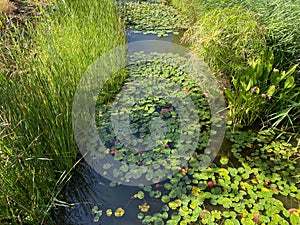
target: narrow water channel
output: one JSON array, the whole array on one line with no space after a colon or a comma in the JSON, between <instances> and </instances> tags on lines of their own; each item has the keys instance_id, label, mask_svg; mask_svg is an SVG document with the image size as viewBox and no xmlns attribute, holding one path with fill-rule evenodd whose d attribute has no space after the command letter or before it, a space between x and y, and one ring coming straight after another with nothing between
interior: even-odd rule
<instances>
[{"instance_id":1,"label":"narrow water channel","mask_svg":"<svg viewBox=\"0 0 300 225\"><path fill-rule=\"evenodd\" d=\"M108 225L140 225L142 224L141 220L136 217L140 211L138 206L143 204L143 200L132 199L134 195L141 189L137 187L118 185L114 187L109 186L111 182L97 173L83 159L81 161L77 166L72 177L62 192L64 196L64 203L57 202L57 205L53 211L52 215L56 224L73 225L93 225L97 224ZM180 40L183 34L183 31L176 35L172 34L163 37L159 37L155 34L150 34L136 33L132 30L126 30L127 43L139 41L152 40L165 41L180 45ZM145 197L145 200L151 202L150 214L160 211L162 206L160 199L149 198ZM115 210L120 207L124 209L125 213L123 217L107 216L105 213L107 209ZM95 214L92 213L94 205L103 211L103 213L98 222L94 222ZM154 186L153 188L159 188Z\"/></svg>"}]
</instances>

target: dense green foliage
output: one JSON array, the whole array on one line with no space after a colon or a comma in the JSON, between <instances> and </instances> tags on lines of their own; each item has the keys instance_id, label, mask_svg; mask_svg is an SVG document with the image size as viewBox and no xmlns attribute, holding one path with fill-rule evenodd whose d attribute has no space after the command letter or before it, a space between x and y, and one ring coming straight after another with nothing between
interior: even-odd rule
<instances>
[{"instance_id":1,"label":"dense green foliage","mask_svg":"<svg viewBox=\"0 0 300 225\"><path fill-rule=\"evenodd\" d=\"M299 63L300 57L300 33L299 29L300 25L300 0L289 0L285 1L277 0L271 0L267 1L263 0L255 1L257 0L247 0L243 1L237 0L223 0L219 1L211 0L172 0L173 4L189 14L196 21L206 13L213 10L236 7L242 7L248 10L259 14L259 20L266 26L268 42L268 46L270 46L274 52L275 58L275 66L279 69L283 69L287 70L292 64Z\"/></svg>"},{"instance_id":2,"label":"dense green foliage","mask_svg":"<svg viewBox=\"0 0 300 225\"><path fill-rule=\"evenodd\" d=\"M231 78L232 83L231 88L226 89L224 92L228 100L229 116L234 124L242 124L246 126L251 126L259 118L264 123L262 120L269 117L265 116L275 112L280 104L289 96L294 93L295 82L294 81L294 74L296 67L296 65L286 72L277 70L272 67L273 60L274 60L272 52L267 52L262 59L250 62L250 67ZM288 109L293 110L290 106ZM279 123L281 118L278 118ZM292 120L290 125L293 125Z\"/></svg>"},{"instance_id":3,"label":"dense green foliage","mask_svg":"<svg viewBox=\"0 0 300 225\"><path fill-rule=\"evenodd\" d=\"M168 218L165 212L172 211L171 215L167 221L167 225L188 224L195 221L198 224L258 224L262 223L267 224L297 224L300 220L299 215L299 211L289 210L288 201L292 198L300 199L300 194L297 183L299 172L299 168L295 168L296 162L297 148L283 140L276 140L276 133L272 131L264 131L257 134L250 130L241 132L233 132L228 134L228 138L233 143L232 148L233 156L221 156L219 161L204 170L199 170L199 161L198 155L191 159L188 167L173 177L159 189L155 191L155 187L145 187L143 190L151 196L160 196L161 200L165 204L162 208L162 212L151 215L146 212L143 218L144 224L162 224L161 220ZM282 196L287 196L287 203L282 200ZM159 195L155 192L162 193Z\"/></svg>"},{"instance_id":4,"label":"dense green foliage","mask_svg":"<svg viewBox=\"0 0 300 225\"><path fill-rule=\"evenodd\" d=\"M108 173L110 169L113 169L113 175L123 181L126 179L138 179L144 175L133 170L132 165L153 165L159 162L164 165L166 164L166 171L176 171L183 161L177 157L186 155L186 160L188 160L190 155L197 147L198 151L204 151L208 143L211 123L210 118L210 110L207 100L197 84L189 78L189 67L187 59L178 55L174 54L153 53L149 55L142 53L136 53L131 57L132 61L126 71L127 77L122 86L122 90L119 95L111 95L113 101L105 104L99 104L96 116L98 127L98 131L102 141L108 150L106 152L90 151L97 157L103 158L107 155L111 154L115 160L124 162L132 167L122 166L116 169L113 164L107 163L103 164L104 173ZM129 117L131 134L136 138L131 138L131 142L127 145L119 141L111 121L112 115L116 113L116 101L118 106L121 105L126 109L127 106L131 107ZM161 168L156 170L151 167L147 169L145 180L155 183L164 178L165 170ZM138 152L137 150L149 142L155 146L151 151ZM159 131L149 124L157 120L156 125L160 127L164 123L166 127L164 136L162 127ZM194 134L195 129L197 131L201 130L200 138ZM200 121L191 121L195 113ZM183 126L181 120L185 120L185 123L190 125L186 128ZM149 96L145 93L155 93L155 96ZM186 139L182 137L191 132ZM177 99L180 99L180 103L175 104ZM138 101L134 98L131 96L138 96ZM142 87L142 83L149 84ZM102 93L98 96L102 99ZM96 151L97 146L95 142Z\"/></svg>"},{"instance_id":5,"label":"dense green foliage","mask_svg":"<svg viewBox=\"0 0 300 225\"><path fill-rule=\"evenodd\" d=\"M208 12L202 17L184 34L183 40L191 44L191 48L195 52L208 63L210 67L216 71L220 71L225 74L231 76L239 76L239 73L248 67L248 61L260 59L266 48L266 43L264 34L264 30L260 23L256 19L257 15L245 10L238 8L228 8L221 10L212 10Z\"/></svg>"},{"instance_id":6,"label":"dense green foliage","mask_svg":"<svg viewBox=\"0 0 300 225\"><path fill-rule=\"evenodd\" d=\"M299 139L287 142L289 134L284 134L280 131L272 130L267 130L256 132L252 130L242 131L232 131L232 127L228 125L229 131L226 136L230 144L226 147L232 151L217 155L217 159L208 168L200 169L201 160L203 155L197 152L192 156L187 165L183 165L178 168L178 172L162 183L141 187L139 191L132 196L133 201L138 201L140 212L136 216L148 225L165 224L169 225L206 224L235 224L239 225L271 224L277 225L286 224L297 225L300 220L299 204L300 200L299 179L300 169L297 165ZM100 205L92 208L97 222L101 216L111 216L112 210ZM160 200L162 204L161 209L157 212L150 211L157 206L156 199ZM122 215L114 213L114 217L122 216L128 212L125 205L116 210L122 209ZM130 159L134 160L140 156L132 155ZM115 187L116 183L111 183L111 188Z\"/></svg>"},{"instance_id":7,"label":"dense green foliage","mask_svg":"<svg viewBox=\"0 0 300 225\"><path fill-rule=\"evenodd\" d=\"M299 83L299 67L295 66L299 61L299 42L300 38L298 29L299 23L299 5L291 1L258 2L246 1L196 1L189 2L190 8L194 8L199 13L188 14L197 21L185 34L184 40L192 44L192 50L207 61L212 69L229 81L224 86L229 89L226 93L231 119L246 126L250 126L258 117L262 126L281 126L295 131L299 125L299 110L300 106ZM264 75L254 78L257 82L248 82L261 71L257 73L251 69L253 62L257 64L261 64L260 68L268 68ZM292 76L285 83L278 83L274 86L272 77L277 75L279 69L283 79L287 73ZM267 105L264 98L257 97L251 93L255 88L257 94L265 96L268 88L274 89ZM173 0L174 4L186 11L185 5ZM228 94L235 92L234 96ZM283 18L287 14L291 15ZM241 89L242 85L246 87Z\"/></svg>"},{"instance_id":8,"label":"dense green foliage","mask_svg":"<svg viewBox=\"0 0 300 225\"><path fill-rule=\"evenodd\" d=\"M55 7L40 8L43 18L37 18L34 23L26 22L20 30L18 24L1 16L0 20L11 22L9 26L2 26L0 39L3 62L16 68L0 69L0 224L41 224L52 221L49 215L52 207L61 202L61 189L69 179L76 164L76 146L73 135L71 113L73 96L82 74L92 62L108 50L125 42L122 21L129 28L145 34L149 33L165 36L170 33L177 34L179 30L188 28L190 20L196 23L186 32L184 39L192 44L192 50L207 61L216 73L230 82L224 92L229 108L226 146L209 167L202 169L203 160L210 162L209 133L219 133L211 128L212 120L206 93L186 75L183 61L175 55L153 53L151 62L146 61L142 52L134 56L139 59L115 75L107 82L99 93L95 117L100 137L106 147L105 155L95 152L96 157L112 156L116 161L127 162L118 170L108 163L102 165L102 169L121 179L138 179L140 174L130 170L129 165L152 165L155 161L170 159L166 165L176 173L160 184L160 170L147 172L146 180L158 182L150 186L140 186L140 190L129 201L139 201L137 218L147 225L228 224L279 224L300 225L300 198L299 137L294 134L298 132L300 115L299 90L297 76L300 51L299 47L300 7L299 0L278 1L228 0L171 0L181 11L166 5L165 1L153 0L143 3L125 3L120 10L124 14L120 18L112 0L91 1L68 0L56 2ZM180 142L181 119L177 109L161 97L149 97L136 102L129 98L121 99L118 94L141 95L148 88L165 97L190 97L197 109L193 111L199 118L200 138L184 140L188 151L196 143L197 149L192 155L184 154L188 159L183 166L172 155ZM111 123L112 111L115 102L130 106L130 129L137 143L130 143L135 147L147 138L158 143L156 148L144 152L125 148L124 144L118 142ZM99 204L92 208L90 214L95 216L93 222L98 222L102 216L122 217L126 212L128 204L115 209ZM148 77L167 80L180 85L179 91L164 83L149 86L142 90L135 84L139 79ZM163 128L158 129L150 123L153 118L157 122L164 122L168 129L163 139L157 140L159 132L163 133ZM260 131L242 129L245 125L250 126L261 120L262 124ZM163 204L158 213L150 210L156 207L153 198ZM91 142L88 149L97 149L96 142ZM270 126L282 128L264 129L268 119ZM285 126L293 128L293 133L285 133ZM111 189L119 184L111 182ZM224 117L217 121L223 123Z\"/></svg>"},{"instance_id":9,"label":"dense green foliage","mask_svg":"<svg viewBox=\"0 0 300 225\"><path fill-rule=\"evenodd\" d=\"M2 36L1 42L7 45L7 40L11 41L14 47L7 50L6 46L1 46L5 55L16 63L18 67L17 73L8 74L4 71L0 71L0 120L0 156L0 194L1 198L0 205L1 224L8 222L14 223L41 224L47 217L52 206L63 185L68 179L70 171L74 165L76 157L76 149L72 129L71 110L72 100L78 81L89 64L106 51L119 44L124 43L124 37L113 0L83 2L71 0L71 1L56 1L55 10L50 6L43 9L43 18L35 22L35 24L29 23L25 27L18 29L17 24L11 24Z\"/></svg>"}]
</instances>

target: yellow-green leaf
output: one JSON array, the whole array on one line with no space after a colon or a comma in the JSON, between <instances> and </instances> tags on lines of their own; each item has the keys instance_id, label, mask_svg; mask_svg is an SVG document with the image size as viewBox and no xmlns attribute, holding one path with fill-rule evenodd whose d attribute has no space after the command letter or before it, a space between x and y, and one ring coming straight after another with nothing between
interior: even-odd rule
<instances>
[{"instance_id":1,"label":"yellow-green leaf","mask_svg":"<svg viewBox=\"0 0 300 225\"><path fill-rule=\"evenodd\" d=\"M284 88L287 88L288 89L293 87L294 85L294 78L295 77L292 76L288 77L284 84Z\"/></svg>"},{"instance_id":2,"label":"yellow-green leaf","mask_svg":"<svg viewBox=\"0 0 300 225\"><path fill-rule=\"evenodd\" d=\"M270 96L272 96L274 93L276 88L275 85L271 85L268 89L267 91L267 95Z\"/></svg>"},{"instance_id":3,"label":"yellow-green leaf","mask_svg":"<svg viewBox=\"0 0 300 225\"><path fill-rule=\"evenodd\" d=\"M119 208L115 211L114 215L117 217L121 217L125 214L125 210L121 208Z\"/></svg>"},{"instance_id":4,"label":"yellow-green leaf","mask_svg":"<svg viewBox=\"0 0 300 225\"><path fill-rule=\"evenodd\" d=\"M142 204L144 205L139 205L139 208L141 212L145 212L145 213L149 211L150 207L151 206L146 203Z\"/></svg>"},{"instance_id":5,"label":"yellow-green leaf","mask_svg":"<svg viewBox=\"0 0 300 225\"><path fill-rule=\"evenodd\" d=\"M109 218L112 214L112 210L111 209L107 209L106 212L106 214Z\"/></svg>"}]
</instances>

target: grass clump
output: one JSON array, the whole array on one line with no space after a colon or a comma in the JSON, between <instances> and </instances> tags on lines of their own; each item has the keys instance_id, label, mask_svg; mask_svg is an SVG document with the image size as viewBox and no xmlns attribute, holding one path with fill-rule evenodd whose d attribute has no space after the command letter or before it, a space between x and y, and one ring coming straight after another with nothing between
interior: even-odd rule
<instances>
[{"instance_id":1,"label":"grass clump","mask_svg":"<svg viewBox=\"0 0 300 225\"><path fill-rule=\"evenodd\" d=\"M237 8L228 8L221 10L213 10L208 12L193 26L185 33L183 40L192 44L192 50L195 52L207 61L210 67L216 71L232 76L239 73L247 67L248 60L254 60L260 58L266 48L266 42L263 28L256 19L256 15L248 11Z\"/></svg>"},{"instance_id":2,"label":"grass clump","mask_svg":"<svg viewBox=\"0 0 300 225\"><path fill-rule=\"evenodd\" d=\"M16 74L0 70L0 106L0 156L0 197L1 223L41 224L50 219L49 213L55 202L62 187L67 180L76 159L76 145L74 140L71 119L71 106L76 87L83 73L88 66L101 55L110 49L125 42L113 0L83 2L78 0L56 1L55 12L52 7L45 8L42 18L34 25L30 23L26 24L26 33L16 27L7 31L6 37L16 44L14 49L5 48L6 54L15 60L18 67ZM1 35L1 42L4 43L4 37ZM24 51L24 46L18 43L26 43Z\"/></svg>"},{"instance_id":3,"label":"grass clump","mask_svg":"<svg viewBox=\"0 0 300 225\"><path fill-rule=\"evenodd\" d=\"M261 1L249 0L242 1L236 0L223 0L219 1L209 0L196 0L190 1L186 0L180 1L176 0L172 0L173 4L189 14L189 16L195 20L197 20L202 17L208 12L212 10L216 10L235 7L241 7L260 15L260 19L266 28L266 34L268 46L271 47L274 52L274 63L277 68L281 70L286 70L291 66L300 62L300 33L299 29L300 25L300 0L291 0L283 1L278 0L270 1L259 0Z\"/></svg>"}]
</instances>

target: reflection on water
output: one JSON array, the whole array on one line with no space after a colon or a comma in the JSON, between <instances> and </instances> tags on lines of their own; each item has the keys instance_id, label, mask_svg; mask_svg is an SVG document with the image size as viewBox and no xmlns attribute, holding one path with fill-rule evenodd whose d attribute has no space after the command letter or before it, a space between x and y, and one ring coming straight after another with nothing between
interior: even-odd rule
<instances>
[{"instance_id":1,"label":"reflection on water","mask_svg":"<svg viewBox=\"0 0 300 225\"><path fill-rule=\"evenodd\" d=\"M136 217L139 212L138 206L144 203L144 200L132 199L132 196L138 192L139 187L125 186L122 185L113 187L109 187L110 181L99 175L83 160L77 167L74 175L63 191L66 199L65 201L71 205L67 207L56 207L53 213L54 220L57 224L72 225L90 225L94 224L115 225L138 225L143 223ZM107 209L112 209L113 213L119 207L123 208L125 212L124 216L118 218L113 215L109 217L104 214ZM93 222L95 215L92 214L92 208L97 205L99 209L103 210L103 214L97 223ZM150 213L154 213L156 206L159 210L161 207L160 200L152 199Z\"/></svg>"},{"instance_id":2,"label":"reflection on water","mask_svg":"<svg viewBox=\"0 0 300 225\"><path fill-rule=\"evenodd\" d=\"M127 31L126 29L127 42L129 43L139 41L151 40L155 40L171 42L175 44L181 45L185 47L188 45L181 43L180 39L181 39L184 33L184 31L183 30L178 33L180 34L176 35L172 34L172 33L167 36L158 37L156 34L151 34L135 33L134 30L130 29L128 29Z\"/></svg>"}]
</instances>

